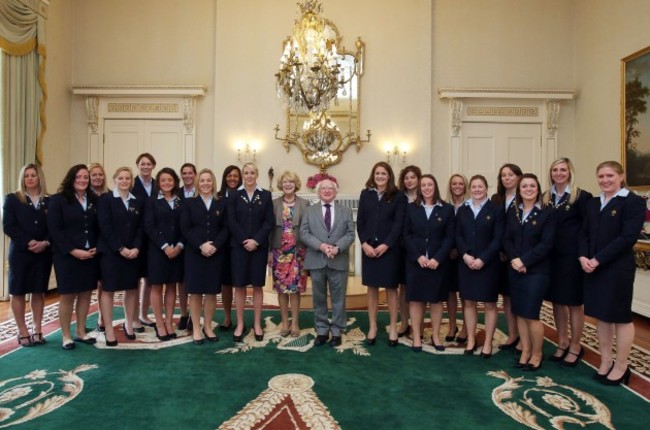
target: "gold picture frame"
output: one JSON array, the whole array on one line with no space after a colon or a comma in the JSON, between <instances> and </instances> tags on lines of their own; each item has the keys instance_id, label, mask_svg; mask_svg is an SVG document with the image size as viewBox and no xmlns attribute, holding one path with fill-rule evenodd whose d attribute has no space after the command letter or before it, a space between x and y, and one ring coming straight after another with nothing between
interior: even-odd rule
<instances>
[{"instance_id":1,"label":"gold picture frame","mask_svg":"<svg viewBox=\"0 0 650 430\"><path fill-rule=\"evenodd\" d=\"M628 188L640 191L650 191L650 46L649 46L626 57L621 60L621 74L622 78L621 91L621 159L626 175L626 181Z\"/></svg>"}]
</instances>

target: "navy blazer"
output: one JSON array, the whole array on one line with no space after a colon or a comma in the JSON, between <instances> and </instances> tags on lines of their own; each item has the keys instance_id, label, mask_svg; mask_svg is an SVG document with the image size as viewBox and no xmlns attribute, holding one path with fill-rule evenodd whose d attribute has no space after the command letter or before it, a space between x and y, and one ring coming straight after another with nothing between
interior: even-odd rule
<instances>
[{"instance_id":1,"label":"navy blazer","mask_svg":"<svg viewBox=\"0 0 650 430\"><path fill-rule=\"evenodd\" d=\"M554 208L556 212L557 224L555 243L553 251L554 255L572 256L577 258L581 231L584 218L585 220L588 203L592 198L592 194L584 190L580 190L580 193L572 205L568 203L571 194L565 193L557 204L553 204L552 198L548 205Z\"/></svg>"},{"instance_id":2,"label":"navy blazer","mask_svg":"<svg viewBox=\"0 0 650 430\"><path fill-rule=\"evenodd\" d=\"M433 258L441 265L449 259L449 254L454 244L455 222L454 207L446 202L435 206L428 220L424 207L413 202L407 205L404 227L404 240L407 251L407 258L415 263L420 256L427 255L429 259Z\"/></svg>"},{"instance_id":3,"label":"navy blazer","mask_svg":"<svg viewBox=\"0 0 650 430\"><path fill-rule=\"evenodd\" d=\"M244 240L248 239L252 239L257 242L259 247L269 247L269 235L275 223L275 219L272 202L272 196L269 191L257 189L255 190L251 201L249 201L246 190L242 189L228 197L228 226L231 236L230 246L241 246Z\"/></svg>"},{"instance_id":4,"label":"navy blazer","mask_svg":"<svg viewBox=\"0 0 650 430\"><path fill-rule=\"evenodd\" d=\"M50 235L53 240L53 251L62 254L68 254L75 249L91 249L96 247L99 233L97 218L97 197L92 193L88 191L86 211L74 196L72 201L67 201L63 194L59 193L52 196L49 203L47 218L47 223Z\"/></svg>"},{"instance_id":5,"label":"navy blazer","mask_svg":"<svg viewBox=\"0 0 650 430\"><path fill-rule=\"evenodd\" d=\"M175 195L173 203L174 207L173 210L165 198L148 199L146 203L146 208L144 216L144 229L148 238L158 249L162 249L164 245L175 246L182 241L180 227L180 216L184 203L181 197Z\"/></svg>"},{"instance_id":6,"label":"navy blazer","mask_svg":"<svg viewBox=\"0 0 650 430\"><path fill-rule=\"evenodd\" d=\"M633 247L639 237L645 219L646 203L644 199L630 191L627 197L618 196L611 199L604 208L600 211L600 197L594 197L588 202L586 216L581 233L579 255L588 258L595 258L601 266L606 265L610 267L626 270L635 270Z\"/></svg>"},{"instance_id":7,"label":"navy blazer","mask_svg":"<svg viewBox=\"0 0 650 430\"><path fill-rule=\"evenodd\" d=\"M105 193L98 199L98 216L101 235L98 246L98 252L118 252L122 247L131 248L135 248L142 252L144 232L143 226L145 201L141 198L137 197L128 201L129 206L128 210L120 197L114 197L112 193Z\"/></svg>"},{"instance_id":8,"label":"navy blazer","mask_svg":"<svg viewBox=\"0 0 650 430\"><path fill-rule=\"evenodd\" d=\"M468 254L483 261L487 265L498 259L505 227L505 215L502 207L494 204L488 199L479 212L476 219L472 210L468 205L464 204L459 207L456 216L456 246L460 259L464 254Z\"/></svg>"},{"instance_id":9,"label":"navy blazer","mask_svg":"<svg viewBox=\"0 0 650 430\"><path fill-rule=\"evenodd\" d=\"M180 223L182 236L186 242L186 248L200 252L199 249L202 244L211 240L218 251L222 250L227 242L229 234L227 226L227 217L228 207L226 198L212 199L209 210L206 207L201 197L196 197L184 200Z\"/></svg>"},{"instance_id":10,"label":"navy blazer","mask_svg":"<svg viewBox=\"0 0 650 430\"><path fill-rule=\"evenodd\" d=\"M26 197L26 203L20 201L15 193L6 195L3 207L3 229L5 234L11 239L9 247L10 252L18 250L28 252L28 245L31 240L41 241L50 239L48 231L46 217L50 198L47 195L41 198L35 207L30 199Z\"/></svg>"},{"instance_id":11,"label":"navy blazer","mask_svg":"<svg viewBox=\"0 0 650 430\"><path fill-rule=\"evenodd\" d=\"M406 201L401 191L396 192L389 202L384 195L381 199L377 199L377 192L369 189L365 189L361 191L357 216L357 232L361 244L366 243L374 247L385 243L389 248L393 248L399 244L403 228L404 216L406 208Z\"/></svg>"},{"instance_id":12,"label":"navy blazer","mask_svg":"<svg viewBox=\"0 0 650 430\"><path fill-rule=\"evenodd\" d=\"M535 273L548 274L550 269L549 255L554 245L557 224L556 211L549 207L539 209L535 206L522 224L519 219L523 216L521 209L512 204L508 210L503 245L509 261L519 258L525 266L527 274Z\"/></svg>"},{"instance_id":13,"label":"navy blazer","mask_svg":"<svg viewBox=\"0 0 650 430\"><path fill-rule=\"evenodd\" d=\"M141 199L145 201L150 198L157 198L158 194L158 188L154 177L152 177L152 188L151 195L148 195L140 178L136 173L134 180L134 184L130 192L137 198Z\"/></svg>"}]
</instances>

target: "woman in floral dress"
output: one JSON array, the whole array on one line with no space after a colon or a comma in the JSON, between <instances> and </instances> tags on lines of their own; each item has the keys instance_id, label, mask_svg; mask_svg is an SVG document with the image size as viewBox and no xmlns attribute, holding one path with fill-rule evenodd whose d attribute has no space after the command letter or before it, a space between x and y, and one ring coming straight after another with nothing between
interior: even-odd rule
<instances>
[{"instance_id":1,"label":"woman in floral dress","mask_svg":"<svg viewBox=\"0 0 650 430\"><path fill-rule=\"evenodd\" d=\"M282 320L281 327L281 334L284 338L290 334L294 337L298 337L300 333L299 322L300 294L306 290L307 273L303 270L304 260L306 250L299 237L299 231L302 215L309 202L295 194L301 188L301 181L295 173L290 171L284 171L277 181L277 187L283 191L283 195L273 200L273 207L275 222L270 239L271 251L269 255L269 261L272 271L273 287L278 294ZM291 329L289 329L289 302L291 302L292 315Z\"/></svg>"}]
</instances>

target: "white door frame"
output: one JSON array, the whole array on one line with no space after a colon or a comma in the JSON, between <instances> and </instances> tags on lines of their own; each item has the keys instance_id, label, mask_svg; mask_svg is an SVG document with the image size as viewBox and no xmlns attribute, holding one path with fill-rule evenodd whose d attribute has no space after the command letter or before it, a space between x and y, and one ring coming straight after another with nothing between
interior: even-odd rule
<instances>
[{"instance_id":1,"label":"white door frame","mask_svg":"<svg viewBox=\"0 0 650 430\"><path fill-rule=\"evenodd\" d=\"M185 158L184 162L195 162L195 154L196 130L195 123L196 99L205 95L207 90L204 86L196 85L180 85L152 86L135 85L131 86L95 86L73 87L73 94L86 96L86 108L88 119L88 161L103 163L103 149L104 123L105 119L129 119L182 120L184 125L184 132L183 141Z\"/></svg>"},{"instance_id":2,"label":"white door frame","mask_svg":"<svg viewBox=\"0 0 650 430\"><path fill-rule=\"evenodd\" d=\"M461 151L462 128L464 122L507 123L537 123L542 125L542 141L541 162L542 166L548 166L557 156L558 126L561 100L574 100L574 91L568 90L536 90L514 89L474 88L440 88L438 92L440 99L449 99L449 130L450 164L451 172L460 171L461 163ZM542 187L547 187L545 175L541 175Z\"/></svg>"}]
</instances>

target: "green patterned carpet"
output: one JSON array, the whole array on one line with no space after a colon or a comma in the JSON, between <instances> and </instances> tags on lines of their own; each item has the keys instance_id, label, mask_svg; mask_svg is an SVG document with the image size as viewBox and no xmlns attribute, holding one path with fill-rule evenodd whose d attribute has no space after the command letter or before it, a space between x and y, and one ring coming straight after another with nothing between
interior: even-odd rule
<instances>
[{"instance_id":1,"label":"green patterned carpet","mask_svg":"<svg viewBox=\"0 0 650 430\"><path fill-rule=\"evenodd\" d=\"M436 429L607 428L628 429L645 428L650 419L650 408L647 401L625 388L603 386L592 379L593 369L583 364L572 370L546 361L539 372L523 372L513 367L514 357L509 351L498 352L490 359L462 355L461 348L449 348L443 353L435 353L427 344L423 353L414 353L405 339L395 349L388 346L386 333L380 333L376 346L366 346L364 341L367 322L366 312L350 312L348 333L341 348L313 347L314 335L310 312L301 313L301 336L297 339L279 337L279 312L265 311L265 341L255 343L251 333L241 345L232 343L232 332L221 332L221 341L197 346L186 336L160 344L151 330L133 342L121 342L117 349L106 349L101 336L97 346L80 344L72 351L61 350L59 331L48 336L48 345L15 350L0 359L0 428L18 423L21 429L60 429L68 427L98 430L111 429L203 429L252 427L258 422L258 428L289 428L287 418L292 415L321 428L366 429ZM268 392L270 379L282 374L301 374L310 377L314 386L300 387L306 379L291 379L287 383L291 404L265 425L262 418L271 416L279 391ZM555 347L547 342L544 353L551 354ZM247 326L251 328L252 312L247 311ZM383 325L387 323L387 313L379 312ZM281 427L276 425L280 418L286 419ZM244 407L248 412L237 417Z\"/></svg>"}]
</instances>

